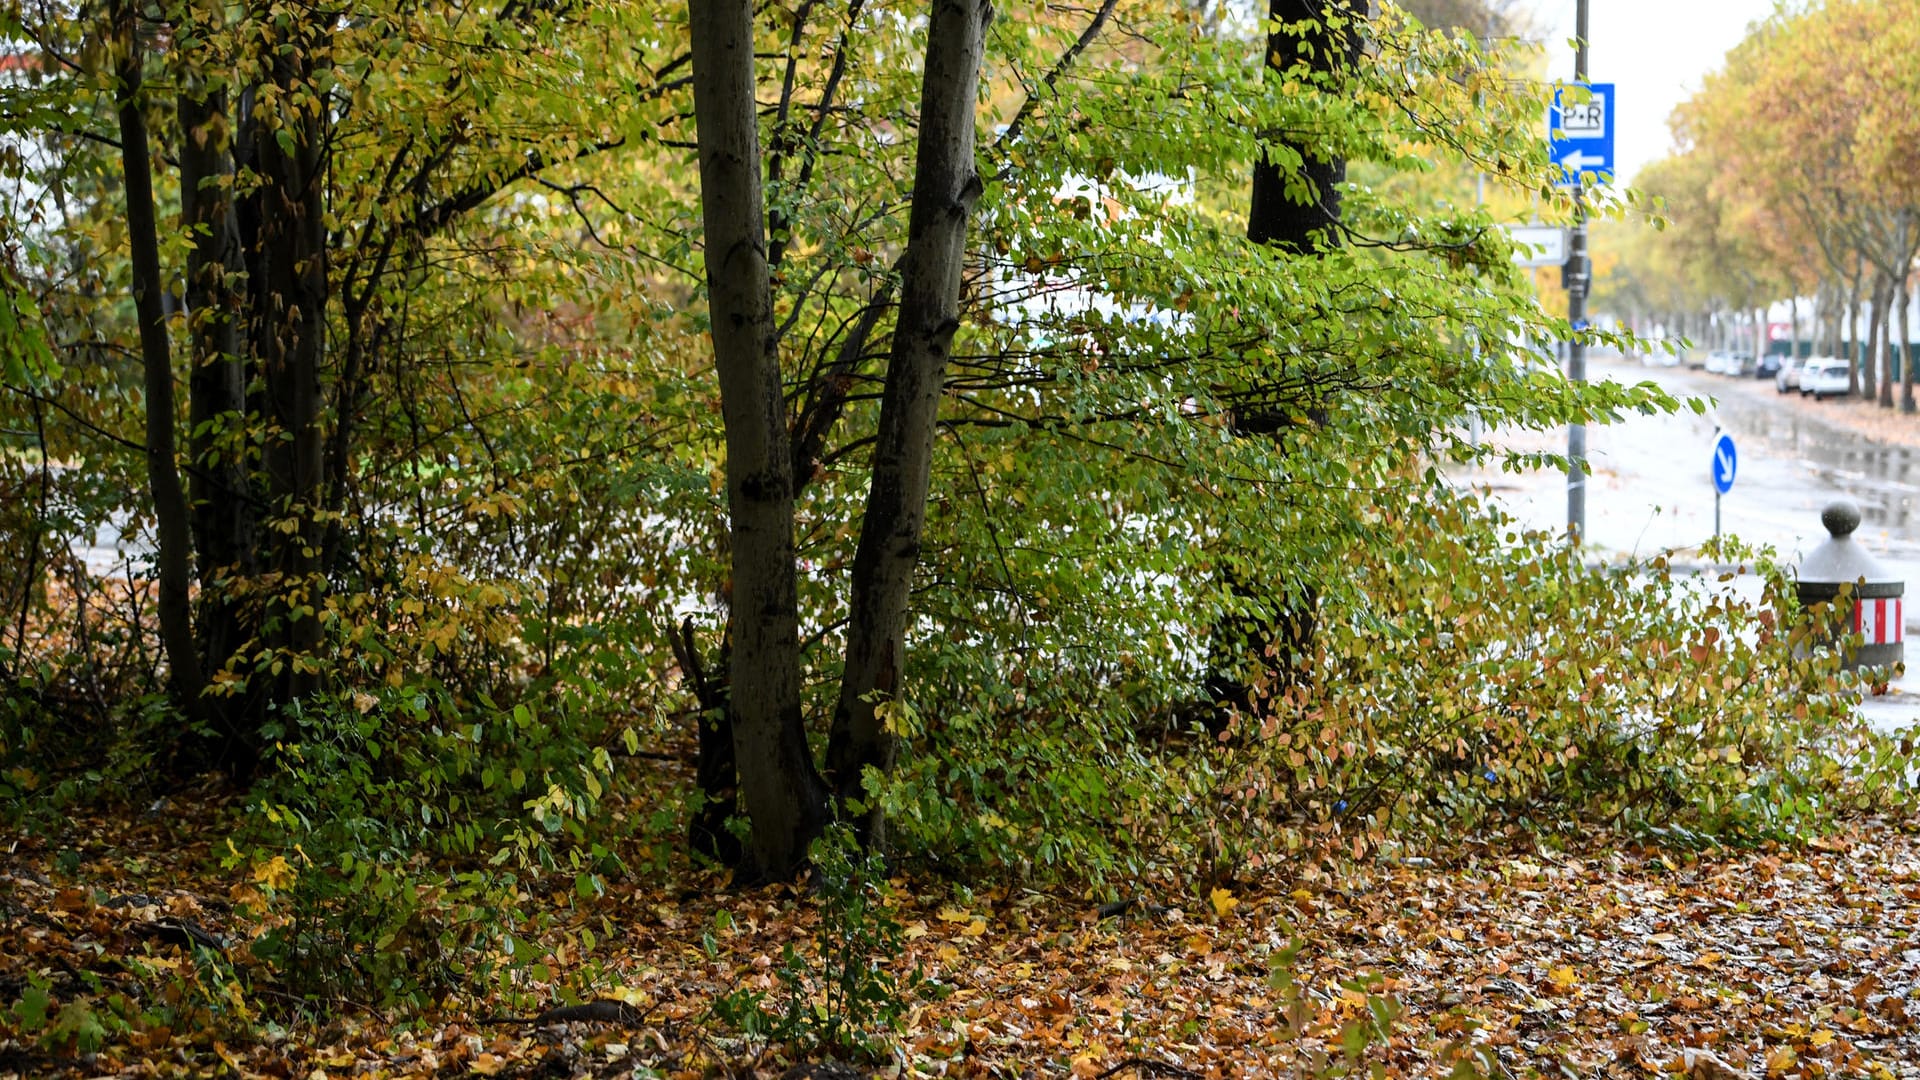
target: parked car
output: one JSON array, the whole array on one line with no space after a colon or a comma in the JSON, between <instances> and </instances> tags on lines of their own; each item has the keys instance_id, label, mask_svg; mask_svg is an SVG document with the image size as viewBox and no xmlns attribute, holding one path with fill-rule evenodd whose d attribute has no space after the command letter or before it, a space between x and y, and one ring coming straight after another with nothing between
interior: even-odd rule
<instances>
[{"instance_id":1,"label":"parked car","mask_svg":"<svg viewBox=\"0 0 1920 1080\"><path fill-rule=\"evenodd\" d=\"M1816 399L1833 396L1843 396L1849 392L1849 366L1846 360L1827 358L1809 362L1801 374L1799 388L1802 396L1812 396Z\"/></svg>"},{"instance_id":2,"label":"parked car","mask_svg":"<svg viewBox=\"0 0 1920 1080\"><path fill-rule=\"evenodd\" d=\"M1781 368L1783 358L1777 355L1769 354L1758 358L1753 372L1756 378L1767 379L1775 378Z\"/></svg>"},{"instance_id":3,"label":"parked car","mask_svg":"<svg viewBox=\"0 0 1920 1080\"><path fill-rule=\"evenodd\" d=\"M1795 356L1786 360L1776 373L1775 384L1777 392L1784 394L1791 390L1798 390L1800 383L1801 374L1810 358Z\"/></svg>"},{"instance_id":4,"label":"parked car","mask_svg":"<svg viewBox=\"0 0 1920 1080\"><path fill-rule=\"evenodd\" d=\"M1728 363L1731 359L1729 354L1720 350L1715 350L1706 354L1703 366L1705 371L1712 374L1728 374Z\"/></svg>"}]
</instances>

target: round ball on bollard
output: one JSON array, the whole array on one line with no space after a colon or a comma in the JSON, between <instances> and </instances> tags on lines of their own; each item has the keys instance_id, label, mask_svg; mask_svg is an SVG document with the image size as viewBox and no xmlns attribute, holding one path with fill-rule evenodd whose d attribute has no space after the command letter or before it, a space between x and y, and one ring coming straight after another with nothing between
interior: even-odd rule
<instances>
[{"instance_id":1,"label":"round ball on bollard","mask_svg":"<svg viewBox=\"0 0 1920 1080\"><path fill-rule=\"evenodd\" d=\"M1823 525L1834 538L1848 537L1856 531L1862 520L1862 514L1857 504L1849 499L1842 498L1829 503L1821 512L1821 520Z\"/></svg>"}]
</instances>

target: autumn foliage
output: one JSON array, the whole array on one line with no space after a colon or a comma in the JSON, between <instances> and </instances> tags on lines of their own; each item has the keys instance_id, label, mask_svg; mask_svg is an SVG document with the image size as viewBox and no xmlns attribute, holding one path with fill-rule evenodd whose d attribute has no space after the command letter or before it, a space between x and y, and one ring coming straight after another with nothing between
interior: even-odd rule
<instances>
[{"instance_id":1,"label":"autumn foliage","mask_svg":"<svg viewBox=\"0 0 1920 1080\"><path fill-rule=\"evenodd\" d=\"M1511 265L1499 215L1548 181L1535 93L1482 41L1360 4L1288 6L1304 20L1258 26L1215 4L937 4L937 19L902 3L301 4L0 4L0 116L6 258L0 266L0 930L0 1071L692 1076L858 1067L901 1075L1315 1075L1680 1070L1696 1048L1744 1062L1871 1071L1908 1037L1898 989L1866 978L1905 927L1909 746L1854 717L1863 682L1816 647L1772 553L1716 547L1717 580L1661 556L1599 568L1557 537L1526 533L1454 478L1456 465L1564 465L1471 439L1469 421L1536 429L1682 405L1652 385L1570 385L1531 364L1531 342L1568 336ZM1879 890L1843 912L1863 944L1818 938L1802 905L1826 879ZM1307 223L1272 245L1247 239L1255 162L1265 211ZM1468 170L1507 190L1485 206L1439 193ZM1715 935L1767 933L1777 945L1735 953ZM1828 982L1775 986L1816 961Z\"/></svg>"}]
</instances>

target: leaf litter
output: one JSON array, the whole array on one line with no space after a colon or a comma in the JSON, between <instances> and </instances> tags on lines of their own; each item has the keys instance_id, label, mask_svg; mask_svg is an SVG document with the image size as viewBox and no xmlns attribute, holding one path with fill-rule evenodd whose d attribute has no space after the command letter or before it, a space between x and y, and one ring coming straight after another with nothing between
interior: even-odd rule
<instances>
[{"instance_id":1,"label":"leaf litter","mask_svg":"<svg viewBox=\"0 0 1920 1080\"><path fill-rule=\"evenodd\" d=\"M718 1024L713 1003L731 992L773 990L786 948L813 940L820 912L803 886L729 892L720 876L689 870L670 882L637 874L590 898L555 889L544 931L521 939L543 962L517 971L511 990L456 996L404 1017L350 1001L285 1002L245 944L259 930L233 901L256 883L210 858L220 816L213 806L181 806L185 820L76 819L64 838L20 832L0 839L0 1076L517 1077L1261 1077L1351 1071L1383 1077L1920 1077L1920 845L1902 828L1876 821L1807 845L1681 853L1596 834L1583 850L1547 853L1516 842L1466 842L1424 858L1354 860L1339 844L1283 863L1260 878L1206 889L1140 881L1138 904L1108 904L1014 885L967 890L939 880L896 881L892 911L906 946L890 963L925 976L879 1064L799 1066L778 1047ZM216 991L193 971L216 955L231 967ZM530 999L547 1005L521 1014L503 1006ZM205 996L195 1010L181 996L191 985Z\"/></svg>"}]
</instances>

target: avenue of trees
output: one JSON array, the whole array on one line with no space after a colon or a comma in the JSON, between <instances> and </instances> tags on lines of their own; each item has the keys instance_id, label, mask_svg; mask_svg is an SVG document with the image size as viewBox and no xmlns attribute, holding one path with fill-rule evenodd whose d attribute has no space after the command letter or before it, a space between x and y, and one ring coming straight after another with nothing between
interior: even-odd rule
<instances>
[{"instance_id":1,"label":"avenue of trees","mask_svg":"<svg viewBox=\"0 0 1920 1080\"><path fill-rule=\"evenodd\" d=\"M1573 385L1532 368L1530 343L1571 332L1539 308L1489 206L1529 202L1564 217L1537 129L1547 89L1514 78L1502 6L1431 12L1448 30L1352 0L1275 0L1263 21L1222 4L850 0L390 3L9 0L0 6L0 162L7 208L0 243L0 803L22 817L219 782L249 807L225 854L336 933L288 945L287 969L360 971L372 987L460 936L419 930L422 879L471 892L476 926L521 875L565 870L585 894L640 866L725 865L740 883L794 877L830 829L910 870L1107 882L1152 871L1209 881L1279 863L1307 837L1340 834L1354 848L1489 829L1556 831L1600 820L1690 837L1764 837L1903 796L1895 754L1852 723L1829 660L1796 658L1792 603L1770 570L1766 597L1587 568L1577 548L1514 528L1448 471L1501 456L1468 435L1474 422L1543 430L1678 404L1651 386ZM1770 287L1901 290L1919 235L1892 183L1916 176L1892 147L1869 154L1830 121L1883 105L1850 97L1801 122L1787 76L1750 91L1791 168L1734 168L1776 186L1717 194L1745 243L1828 252L1727 301L1751 305ZM1799 44L1785 33L1747 46L1727 80ZM1761 154L1767 145L1722 146L1706 114L1689 120L1699 152ZM1452 193L1477 173L1501 196L1482 206Z\"/></svg>"},{"instance_id":2,"label":"avenue of trees","mask_svg":"<svg viewBox=\"0 0 1920 1080\"><path fill-rule=\"evenodd\" d=\"M1800 351L1855 358L1855 391L1885 407L1915 410L1911 366L1897 361L1915 345L1908 322L1913 262L1920 253L1920 127L1912 108L1920 93L1912 59L1920 45L1920 5L1910 0L1825 0L1788 7L1758 25L1672 120L1679 152L1646 168L1634 183L1665 200L1666 229L1643 224L1620 227L1603 242L1616 245L1621 262L1599 296L1608 308L1704 341L1713 339L1709 318L1742 326L1735 344L1751 351L1770 304L1792 300L1799 339Z\"/></svg>"}]
</instances>

